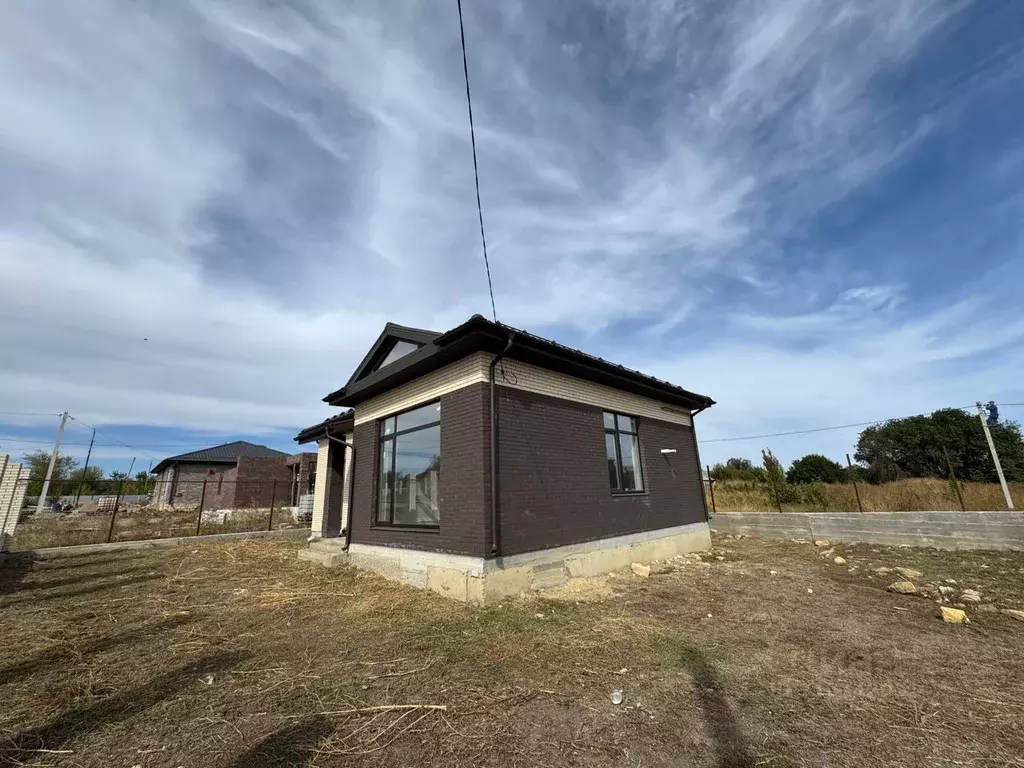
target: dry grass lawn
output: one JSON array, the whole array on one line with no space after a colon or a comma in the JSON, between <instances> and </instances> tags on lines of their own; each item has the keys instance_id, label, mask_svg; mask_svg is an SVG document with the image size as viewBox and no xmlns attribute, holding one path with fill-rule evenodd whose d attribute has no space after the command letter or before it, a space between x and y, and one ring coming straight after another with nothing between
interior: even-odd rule
<instances>
[{"instance_id":1,"label":"dry grass lawn","mask_svg":"<svg viewBox=\"0 0 1024 768\"><path fill-rule=\"evenodd\" d=\"M198 510L181 510L161 511L145 508L120 509L116 516L106 513L39 518L33 515L19 523L10 541L10 550L17 551L100 543L106 542L109 534L112 541L131 541L189 536L197 536ZM275 510L274 518L270 517L269 510L252 510L242 509L234 512L232 517L220 523L203 522L199 528L199 535L260 531L273 527L274 529L308 527L308 523L296 523L289 511Z\"/></svg>"},{"instance_id":2,"label":"dry grass lawn","mask_svg":"<svg viewBox=\"0 0 1024 768\"><path fill-rule=\"evenodd\" d=\"M1024 607L1024 555L839 546L847 565L837 565L810 544L716 537L716 553L699 562L664 564L647 580L627 573L556 593L479 609L350 570L329 572L296 560L296 544L262 540L35 561L16 559L0 567L0 766L250 766L714 766L1024 766L1024 624L997 610ZM985 602L968 608L970 626L944 625L934 600L885 592L891 577L871 574L875 566L909 566L924 572L921 580L980 589ZM613 688L624 690L623 705L610 704ZM445 708L368 709L408 704Z\"/></svg>"}]
</instances>

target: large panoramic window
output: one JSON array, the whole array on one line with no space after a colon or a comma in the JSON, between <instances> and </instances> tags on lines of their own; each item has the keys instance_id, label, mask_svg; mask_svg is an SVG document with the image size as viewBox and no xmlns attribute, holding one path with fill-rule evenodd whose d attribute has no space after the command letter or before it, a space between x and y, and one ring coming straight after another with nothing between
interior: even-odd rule
<instances>
[{"instance_id":1,"label":"large panoramic window","mask_svg":"<svg viewBox=\"0 0 1024 768\"><path fill-rule=\"evenodd\" d=\"M608 464L611 491L617 493L643 492L643 484L636 419L629 416L605 412L603 416L604 420L606 453Z\"/></svg>"},{"instance_id":2,"label":"large panoramic window","mask_svg":"<svg viewBox=\"0 0 1024 768\"><path fill-rule=\"evenodd\" d=\"M440 452L440 402L430 404L380 421L380 463L377 500L376 525L438 527L440 519L439 496Z\"/></svg>"}]
</instances>

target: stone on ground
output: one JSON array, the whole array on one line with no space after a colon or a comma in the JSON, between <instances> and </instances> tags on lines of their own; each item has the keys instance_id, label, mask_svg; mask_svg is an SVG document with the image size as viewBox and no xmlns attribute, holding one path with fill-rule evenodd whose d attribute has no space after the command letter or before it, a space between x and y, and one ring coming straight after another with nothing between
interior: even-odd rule
<instances>
[{"instance_id":1,"label":"stone on ground","mask_svg":"<svg viewBox=\"0 0 1024 768\"><path fill-rule=\"evenodd\" d=\"M1000 613L1016 620L1024 622L1024 610L1008 609L1001 609Z\"/></svg>"},{"instance_id":2,"label":"stone on ground","mask_svg":"<svg viewBox=\"0 0 1024 768\"><path fill-rule=\"evenodd\" d=\"M831 543L827 540L814 540L814 546L819 547L828 547Z\"/></svg>"},{"instance_id":3,"label":"stone on ground","mask_svg":"<svg viewBox=\"0 0 1024 768\"><path fill-rule=\"evenodd\" d=\"M968 624L970 623L966 613L962 610L946 606L942 606L941 609L943 619L946 623L957 624Z\"/></svg>"},{"instance_id":4,"label":"stone on ground","mask_svg":"<svg viewBox=\"0 0 1024 768\"><path fill-rule=\"evenodd\" d=\"M956 591L953 587L946 585L941 585L937 588L941 594L947 596L954 593Z\"/></svg>"},{"instance_id":5,"label":"stone on ground","mask_svg":"<svg viewBox=\"0 0 1024 768\"><path fill-rule=\"evenodd\" d=\"M912 568L898 567L895 570L898 574L909 580L921 578L923 576L922 572Z\"/></svg>"},{"instance_id":6,"label":"stone on ground","mask_svg":"<svg viewBox=\"0 0 1024 768\"><path fill-rule=\"evenodd\" d=\"M982 599L981 595L977 590L967 589L962 591L960 598L962 602L969 603L980 603Z\"/></svg>"},{"instance_id":7,"label":"stone on ground","mask_svg":"<svg viewBox=\"0 0 1024 768\"><path fill-rule=\"evenodd\" d=\"M631 568L634 575L641 578L646 578L650 576L651 571L651 567L638 563L632 563Z\"/></svg>"},{"instance_id":8,"label":"stone on ground","mask_svg":"<svg viewBox=\"0 0 1024 768\"><path fill-rule=\"evenodd\" d=\"M840 556L836 556L833 561L835 564L839 565L843 565L847 562L844 558Z\"/></svg>"},{"instance_id":9,"label":"stone on ground","mask_svg":"<svg viewBox=\"0 0 1024 768\"><path fill-rule=\"evenodd\" d=\"M892 573L892 568L882 566L872 569L872 572L879 575L884 575Z\"/></svg>"},{"instance_id":10,"label":"stone on ground","mask_svg":"<svg viewBox=\"0 0 1024 768\"><path fill-rule=\"evenodd\" d=\"M891 584L887 587L888 591L903 594L916 594L917 590L916 586L911 581L899 581Z\"/></svg>"}]
</instances>

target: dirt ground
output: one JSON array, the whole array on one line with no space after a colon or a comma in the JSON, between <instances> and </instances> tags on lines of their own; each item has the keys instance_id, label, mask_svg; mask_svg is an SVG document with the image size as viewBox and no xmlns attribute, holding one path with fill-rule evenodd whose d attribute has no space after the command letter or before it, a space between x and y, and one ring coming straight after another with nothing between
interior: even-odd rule
<instances>
[{"instance_id":1,"label":"dirt ground","mask_svg":"<svg viewBox=\"0 0 1024 768\"><path fill-rule=\"evenodd\" d=\"M838 545L833 553L812 544L717 536L713 554L657 565L649 579L625 573L480 610L348 569L330 572L296 560L296 544L261 540L37 561L14 559L0 569L0 765L161 767L322 766L719 766L1024 766L1024 624L999 609L1024 609L1024 553L969 553ZM953 587L948 600L958 603L962 588L978 589L983 602L966 604L970 626L950 626L939 619L937 586ZM898 575L872 573L876 567L914 567L934 599L886 592ZM611 704L612 689L624 691L621 705Z\"/></svg>"}]
</instances>

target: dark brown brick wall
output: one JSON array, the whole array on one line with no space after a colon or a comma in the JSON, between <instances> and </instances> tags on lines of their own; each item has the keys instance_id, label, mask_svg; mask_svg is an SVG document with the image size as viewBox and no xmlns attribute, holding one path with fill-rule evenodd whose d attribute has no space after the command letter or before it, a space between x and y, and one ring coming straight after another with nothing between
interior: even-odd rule
<instances>
[{"instance_id":1,"label":"dark brown brick wall","mask_svg":"<svg viewBox=\"0 0 1024 768\"><path fill-rule=\"evenodd\" d=\"M610 493L601 408L596 407L499 386L500 532L502 553L507 555L705 520L692 428L648 418L639 418L639 434L645 493L618 497ZM676 448L676 454L661 455L661 448Z\"/></svg>"},{"instance_id":2,"label":"dark brown brick wall","mask_svg":"<svg viewBox=\"0 0 1024 768\"><path fill-rule=\"evenodd\" d=\"M489 550L489 417L487 384L476 384L441 397L441 461L440 494L441 520L438 531L424 531L373 526L376 497L376 486L379 446L377 421L355 426L356 466L354 472L354 500L351 518L351 541L357 543L398 546L479 556L484 556Z\"/></svg>"}]
</instances>

